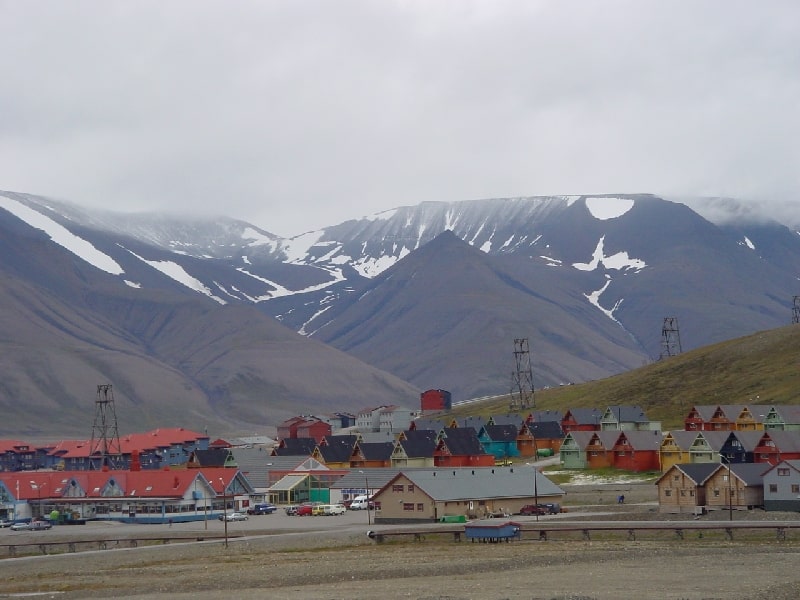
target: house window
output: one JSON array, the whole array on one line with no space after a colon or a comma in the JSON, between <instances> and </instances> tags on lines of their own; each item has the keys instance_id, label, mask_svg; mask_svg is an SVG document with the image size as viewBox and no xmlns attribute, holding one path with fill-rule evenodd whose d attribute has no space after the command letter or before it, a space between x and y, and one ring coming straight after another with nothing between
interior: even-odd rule
<instances>
[{"instance_id":1,"label":"house window","mask_svg":"<svg viewBox=\"0 0 800 600\"><path fill-rule=\"evenodd\" d=\"M404 503L403 506L403 510L406 511L414 511L415 506L414 503Z\"/></svg>"},{"instance_id":2,"label":"house window","mask_svg":"<svg viewBox=\"0 0 800 600\"><path fill-rule=\"evenodd\" d=\"M800 494L800 484L792 484L791 487L791 493L796 494Z\"/></svg>"},{"instance_id":3,"label":"house window","mask_svg":"<svg viewBox=\"0 0 800 600\"><path fill-rule=\"evenodd\" d=\"M678 481L680 478L681 477L677 474L673 476L673 480L675 481Z\"/></svg>"},{"instance_id":4,"label":"house window","mask_svg":"<svg viewBox=\"0 0 800 600\"><path fill-rule=\"evenodd\" d=\"M681 497L685 497L686 493L685 494L685 490L681 489L683 490L680 490L680 495Z\"/></svg>"},{"instance_id":5,"label":"house window","mask_svg":"<svg viewBox=\"0 0 800 600\"><path fill-rule=\"evenodd\" d=\"M720 493L720 490L717 488L716 487L713 491L713 496L715 497L719 497Z\"/></svg>"},{"instance_id":6,"label":"house window","mask_svg":"<svg viewBox=\"0 0 800 600\"><path fill-rule=\"evenodd\" d=\"M790 474L790 469L788 468L778 468L777 471L777 475L780 476L789 476Z\"/></svg>"},{"instance_id":7,"label":"house window","mask_svg":"<svg viewBox=\"0 0 800 600\"><path fill-rule=\"evenodd\" d=\"M670 489L665 489L664 492L665 497L671 497L672 495L672 490Z\"/></svg>"},{"instance_id":8,"label":"house window","mask_svg":"<svg viewBox=\"0 0 800 600\"><path fill-rule=\"evenodd\" d=\"M772 493L776 493L778 492L778 488L777 484L769 484L769 492Z\"/></svg>"},{"instance_id":9,"label":"house window","mask_svg":"<svg viewBox=\"0 0 800 600\"><path fill-rule=\"evenodd\" d=\"M407 489L407 491L412 493L415 491L415 487L414 484L408 484Z\"/></svg>"},{"instance_id":10,"label":"house window","mask_svg":"<svg viewBox=\"0 0 800 600\"><path fill-rule=\"evenodd\" d=\"M695 490L691 489L693 490L689 490L689 493L690 497L694 497L695 493Z\"/></svg>"},{"instance_id":11,"label":"house window","mask_svg":"<svg viewBox=\"0 0 800 600\"><path fill-rule=\"evenodd\" d=\"M418 503L417 506L417 511L424 511L425 508L423 503Z\"/></svg>"},{"instance_id":12,"label":"house window","mask_svg":"<svg viewBox=\"0 0 800 600\"><path fill-rule=\"evenodd\" d=\"M400 492L400 493L404 492L404 486L401 484L393 484L392 487L392 492Z\"/></svg>"}]
</instances>

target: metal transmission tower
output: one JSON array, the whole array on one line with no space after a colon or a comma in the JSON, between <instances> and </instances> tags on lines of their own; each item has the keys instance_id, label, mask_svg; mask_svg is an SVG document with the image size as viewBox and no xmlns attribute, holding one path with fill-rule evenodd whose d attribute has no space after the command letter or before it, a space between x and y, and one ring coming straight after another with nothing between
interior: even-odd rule
<instances>
[{"instance_id":1,"label":"metal transmission tower","mask_svg":"<svg viewBox=\"0 0 800 600\"><path fill-rule=\"evenodd\" d=\"M518 338L514 340L514 351L516 370L512 373L511 410L534 407L534 396L533 377L530 356L528 338Z\"/></svg>"},{"instance_id":2,"label":"metal transmission tower","mask_svg":"<svg viewBox=\"0 0 800 600\"><path fill-rule=\"evenodd\" d=\"M115 409L112 384L102 384L97 386L97 396L90 448L90 469L104 468L115 469L121 466L122 460L121 446ZM99 465L95 464L94 459L96 452L100 459Z\"/></svg>"},{"instance_id":3,"label":"metal transmission tower","mask_svg":"<svg viewBox=\"0 0 800 600\"><path fill-rule=\"evenodd\" d=\"M662 339L661 344L662 348L660 358L663 359L670 356L674 356L681 353L682 349L681 350L680 336L677 317L668 317L664 319L662 330Z\"/></svg>"},{"instance_id":4,"label":"metal transmission tower","mask_svg":"<svg viewBox=\"0 0 800 600\"><path fill-rule=\"evenodd\" d=\"M796 295L793 299L792 324L800 324L800 296Z\"/></svg>"}]
</instances>

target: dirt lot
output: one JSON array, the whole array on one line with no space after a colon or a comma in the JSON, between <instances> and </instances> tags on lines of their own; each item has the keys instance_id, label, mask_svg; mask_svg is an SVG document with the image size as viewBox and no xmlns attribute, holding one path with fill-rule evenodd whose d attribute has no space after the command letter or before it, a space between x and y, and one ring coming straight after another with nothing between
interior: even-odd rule
<instances>
[{"instance_id":1,"label":"dirt lot","mask_svg":"<svg viewBox=\"0 0 800 600\"><path fill-rule=\"evenodd\" d=\"M426 540L377 544L367 537L365 514L349 514L345 517L286 517L278 514L255 518L231 528L232 539L227 550L219 540L57 555L0 559L0 597L44 592L47 598L230 598L363 599L459 600L477 598L492 600L519 598L535 600L716 599L794 600L800 596L800 532L789 531L786 541L777 541L774 531L737 534L731 543L721 533L693 534L680 541L672 532L646 533L629 542L623 534L592 535L592 541L584 541L580 535L558 534L543 542L531 535L518 542L496 544L456 543L443 536L426 536ZM571 512L551 519L586 518L640 520L661 519L648 499L648 488L631 488L625 494L632 502L620 507L615 504L616 490L600 490L609 498L602 504L590 504L598 489L573 490ZM37 535L109 537L152 534L138 526L107 526L68 528L28 535L35 541ZM221 533L221 523L177 525L156 530L165 535L209 536ZM797 519L797 514L735 513L735 519ZM18 540L13 532L1 533L2 545ZM719 513L704 519L725 519Z\"/></svg>"}]
</instances>

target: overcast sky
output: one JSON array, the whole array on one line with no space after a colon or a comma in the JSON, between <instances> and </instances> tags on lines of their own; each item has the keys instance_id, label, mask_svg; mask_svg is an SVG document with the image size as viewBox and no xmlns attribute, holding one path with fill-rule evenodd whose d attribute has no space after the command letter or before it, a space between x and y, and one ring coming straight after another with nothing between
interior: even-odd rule
<instances>
[{"instance_id":1,"label":"overcast sky","mask_svg":"<svg viewBox=\"0 0 800 600\"><path fill-rule=\"evenodd\" d=\"M258 0L0 1L0 189L54 196L81 204L130 211L162 209L190 213L212 213L245 219L278 235L288 236L394 207L428 201L553 194L648 192L665 195L725 195L792 207L800 193L800 1L521 1Z\"/></svg>"}]
</instances>

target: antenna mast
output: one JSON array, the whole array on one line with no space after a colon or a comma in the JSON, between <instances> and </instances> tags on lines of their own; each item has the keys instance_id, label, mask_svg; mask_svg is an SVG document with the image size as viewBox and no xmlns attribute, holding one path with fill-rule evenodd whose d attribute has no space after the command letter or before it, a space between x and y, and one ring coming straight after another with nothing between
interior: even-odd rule
<instances>
[{"instance_id":1,"label":"antenna mast","mask_svg":"<svg viewBox=\"0 0 800 600\"><path fill-rule=\"evenodd\" d=\"M528 338L518 338L514 340L514 351L516 371L512 373L511 410L517 410L535 406L534 397L533 377L531 363Z\"/></svg>"},{"instance_id":2,"label":"antenna mast","mask_svg":"<svg viewBox=\"0 0 800 600\"><path fill-rule=\"evenodd\" d=\"M99 384L97 388L97 398L95 402L95 411L90 448L89 469L98 469L108 468L113 470L119 468L122 462L122 453L114 402L113 387L109 384ZM95 453L99 455L99 466L94 463Z\"/></svg>"},{"instance_id":3,"label":"antenna mast","mask_svg":"<svg viewBox=\"0 0 800 600\"><path fill-rule=\"evenodd\" d=\"M682 351L677 317L668 317L664 319L662 330L662 338L661 345L662 349L660 359L680 354Z\"/></svg>"}]
</instances>

